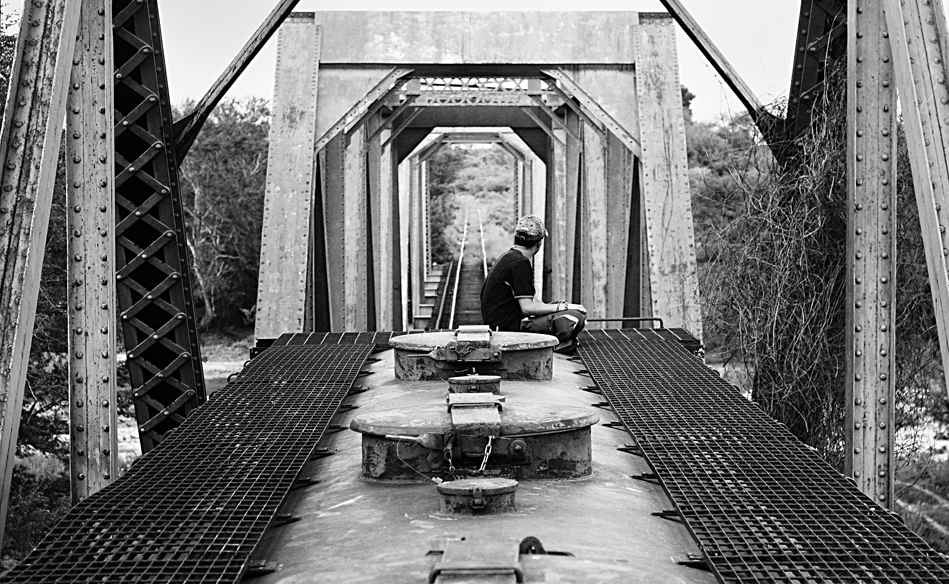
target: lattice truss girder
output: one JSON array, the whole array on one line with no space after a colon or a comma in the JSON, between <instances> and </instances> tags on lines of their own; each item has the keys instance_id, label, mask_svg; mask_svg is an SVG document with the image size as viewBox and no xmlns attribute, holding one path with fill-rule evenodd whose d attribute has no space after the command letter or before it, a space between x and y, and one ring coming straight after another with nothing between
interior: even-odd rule
<instances>
[{"instance_id":1,"label":"lattice truss girder","mask_svg":"<svg viewBox=\"0 0 949 584\"><path fill-rule=\"evenodd\" d=\"M115 59L115 128L116 278L120 312L140 434L144 451L160 442L164 434L181 424L189 411L204 401L205 395L194 316L177 166L173 153L172 123L156 0L117 0L113 5L113 35Z\"/></svg>"}]
</instances>

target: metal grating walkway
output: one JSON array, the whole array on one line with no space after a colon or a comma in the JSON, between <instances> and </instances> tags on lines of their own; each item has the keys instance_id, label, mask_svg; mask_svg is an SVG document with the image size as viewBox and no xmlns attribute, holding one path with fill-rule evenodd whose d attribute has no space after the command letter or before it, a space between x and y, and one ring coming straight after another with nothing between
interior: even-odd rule
<instances>
[{"instance_id":1,"label":"metal grating walkway","mask_svg":"<svg viewBox=\"0 0 949 584\"><path fill-rule=\"evenodd\" d=\"M237 582L245 572L251 554L341 404L372 348L368 343L273 347L251 362L236 380L215 393L208 403L194 412L171 436L133 465L129 472L107 488L75 506L30 555L6 576L9 582Z\"/></svg>"},{"instance_id":2,"label":"metal grating walkway","mask_svg":"<svg viewBox=\"0 0 949 584\"><path fill-rule=\"evenodd\" d=\"M880 507L794 437L782 425L768 417L675 341L652 331L614 331L591 331L582 337L579 352L588 370L631 434L705 554L708 564L722 582L949 582L949 560L932 549L886 510Z\"/></svg>"}]
</instances>

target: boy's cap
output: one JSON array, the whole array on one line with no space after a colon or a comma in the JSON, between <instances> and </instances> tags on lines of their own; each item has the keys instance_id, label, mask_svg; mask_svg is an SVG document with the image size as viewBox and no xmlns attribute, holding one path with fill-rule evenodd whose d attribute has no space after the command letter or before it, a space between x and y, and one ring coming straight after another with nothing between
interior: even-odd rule
<instances>
[{"instance_id":1,"label":"boy's cap","mask_svg":"<svg viewBox=\"0 0 949 584\"><path fill-rule=\"evenodd\" d=\"M534 215L525 215L518 219L515 229L515 237L530 242L535 242L547 237L548 234L543 222L540 218Z\"/></svg>"}]
</instances>

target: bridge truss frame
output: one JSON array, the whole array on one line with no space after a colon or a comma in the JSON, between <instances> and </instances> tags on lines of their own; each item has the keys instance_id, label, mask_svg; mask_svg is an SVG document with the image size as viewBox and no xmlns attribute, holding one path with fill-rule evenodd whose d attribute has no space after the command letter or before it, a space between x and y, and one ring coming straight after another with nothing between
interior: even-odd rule
<instances>
[{"instance_id":1,"label":"bridge truss frame","mask_svg":"<svg viewBox=\"0 0 949 584\"><path fill-rule=\"evenodd\" d=\"M154 445L204 399L204 393L176 168L207 114L297 2L282 0L191 116L175 131L172 126L156 0L84 2L96 9L80 12L77 1L40 0L26 3L0 141L2 180L0 208L8 228L0 244L5 261L0 293L0 464L0 532L4 521L40 273L61 119L69 99L70 122L80 135L70 153L79 174L70 183L75 209L72 271L70 372L73 412L74 458L83 475L73 471L74 497L102 487L114 474L114 375L102 374L102 360L114 357L114 314L122 315L144 448ZM927 249L943 362L949 362L946 338L949 322L945 232L947 207L942 199L949 185L944 127L949 119L945 89L946 30L941 1L885 2L882 15L861 0L851 1L847 19L840 18L840 1L803 0L792 99L803 101L818 86L823 60L808 58L839 39L844 20L862 23L848 32L851 103L850 244L855 261L851 268L848 371L850 376L848 438L855 451L849 471L862 474L861 487L883 505L892 505L892 349L892 321L882 301L892 294L893 277L883 254L892 255L891 216L861 213L891 199L880 174L874 192L861 173L889 173L887 165L872 167L857 145L883 127L858 115L872 93L860 93L860 84L894 84L912 98L903 100L918 200ZM365 137L371 149L390 147L399 133L420 140L409 125L418 111L408 99L384 122L376 110L363 112L370 121L363 128L346 119L342 129ZM582 122L596 133L604 131L581 98L573 94L560 124L551 121L551 131L568 146L551 167L558 177L580 160L569 146ZM328 296L331 277L305 279L304 328L332 328L333 324L315 306ZM361 165L360 158L337 146L329 160L322 154L309 180L327 183L326 164ZM110 64L107 21L111 14L114 39L130 47L107 83ZM880 324L857 294L857 284L871 281L882 285L870 293L885 320ZM867 69L857 53L880 54L891 51L894 71ZM81 81L68 82L68 67L77 67L77 77L96 80L87 92ZM645 282L646 265L629 262L627 268ZM349 307L345 322L363 322L359 307ZM669 1L667 8L684 22L682 3ZM92 233L107 240L116 237L117 247L111 254ZM378 172L398 176L400 169L390 161ZM313 221L314 239L333 236ZM629 230L640 229L645 217L632 215ZM395 309L375 321L403 320ZM81 54L74 51L75 31L84 37ZM117 162L114 176L95 167ZM872 249L876 265L858 261ZM333 209L318 205L311 209L315 217ZM884 333L873 338L858 334L872 328ZM356 249L346 261L357 262L364 249ZM797 130L809 116L795 112ZM308 251L306 263L322 261ZM642 305L651 305L643 286ZM71 98L69 85L81 86ZM115 282L98 272L115 273ZM563 276L551 267L551 279ZM122 151L123 135L131 145ZM396 241L398 229L386 235ZM106 146L114 139L114 155ZM566 180L565 190L578 187ZM562 232L572 233L568 220Z\"/></svg>"}]
</instances>

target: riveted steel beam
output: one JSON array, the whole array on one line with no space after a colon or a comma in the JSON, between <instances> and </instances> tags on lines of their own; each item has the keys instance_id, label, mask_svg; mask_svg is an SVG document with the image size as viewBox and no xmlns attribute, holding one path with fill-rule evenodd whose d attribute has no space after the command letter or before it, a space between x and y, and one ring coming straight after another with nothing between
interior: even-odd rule
<instances>
[{"instance_id":1,"label":"riveted steel beam","mask_svg":"<svg viewBox=\"0 0 949 584\"><path fill-rule=\"evenodd\" d=\"M66 143L67 151L67 282L81 282L68 288L69 348L70 480L73 505L99 491L118 477L117 419L115 366L116 362L115 258L113 85L111 81L113 70L111 0L84 0L68 98Z\"/></svg>"},{"instance_id":2,"label":"riveted steel beam","mask_svg":"<svg viewBox=\"0 0 949 584\"><path fill-rule=\"evenodd\" d=\"M2 266L0 285L0 538L4 528L36 308L67 94L69 68L79 23L79 3L62 0L25 2L0 134L0 204L0 259Z\"/></svg>"},{"instance_id":3,"label":"riveted steel beam","mask_svg":"<svg viewBox=\"0 0 949 584\"><path fill-rule=\"evenodd\" d=\"M191 280L172 123L157 0L113 0L113 19L115 134L116 289L142 449L146 452L162 441L165 434L180 425L188 414L206 399L192 297Z\"/></svg>"},{"instance_id":4,"label":"riveted steel beam","mask_svg":"<svg viewBox=\"0 0 949 584\"><path fill-rule=\"evenodd\" d=\"M825 72L844 56L846 46L844 34L846 30L847 4L846 0L802 0L788 102L788 111L786 121L786 140L792 140L803 133L810 126L812 109L822 90Z\"/></svg>"},{"instance_id":5,"label":"riveted steel beam","mask_svg":"<svg viewBox=\"0 0 949 584\"><path fill-rule=\"evenodd\" d=\"M947 86L947 42L945 14L942 0L911 1L885 0L883 4L886 16L908 149L912 168L915 193L922 231L941 352L943 363L949 363L949 277L947 273L949 250L949 130L949 90ZM949 377L949 368L944 368L945 374Z\"/></svg>"},{"instance_id":6,"label":"riveted steel beam","mask_svg":"<svg viewBox=\"0 0 949 584\"><path fill-rule=\"evenodd\" d=\"M846 380L846 470L863 492L884 507L893 509L893 421L895 388L894 373L894 343L896 252L896 85L882 4L870 0L852 0L848 9L847 140L848 180Z\"/></svg>"}]
</instances>

